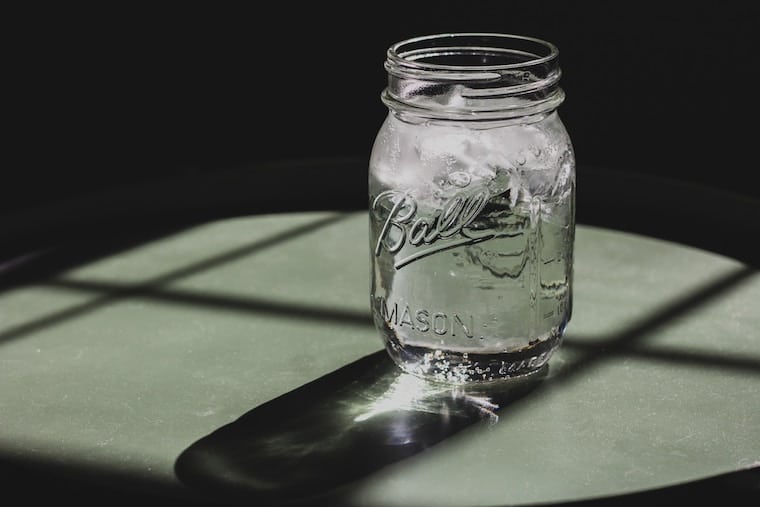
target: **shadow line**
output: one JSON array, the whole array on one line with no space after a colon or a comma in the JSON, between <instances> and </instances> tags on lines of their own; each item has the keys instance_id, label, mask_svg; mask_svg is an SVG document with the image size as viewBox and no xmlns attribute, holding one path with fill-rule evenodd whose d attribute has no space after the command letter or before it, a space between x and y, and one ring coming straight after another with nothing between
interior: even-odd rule
<instances>
[{"instance_id":1,"label":"shadow line","mask_svg":"<svg viewBox=\"0 0 760 507\"><path fill-rule=\"evenodd\" d=\"M215 256L196 262L141 283L125 285L114 291L110 291L103 295L87 302L54 312L25 323L14 326L0 334L0 344L60 323L79 316L111 303L148 292L159 286L218 266L271 247L347 218L350 214L340 213L285 230L269 237Z\"/></svg>"},{"instance_id":2,"label":"shadow line","mask_svg":"<svg viewBox=\"0 0 760 507\"><path fill-rule=\"evenodd\" d=\"M617 356L633 357L688 366L697 366L701 368L714 368L724 370L728 369L751 374L760 374L760 358L744 357L733 355L728 355L723 352L713 354L679 349L651 349L639 346L623 344L615 348L613 353ZM607 348L607 341L601 340L592 342L571 340L563 341L563 347L589 354L593 354Z\"/></svg>"},{"instance_id":3,"label":"shadow line","mask_svg":"<svg viewBox=\"0 0 760 507\"><path fill-rule=\"evenodd\" d=\"M188 265L152 279L142 284L141 287L153 287L164 284L199 273L259 252L300 236L349 218L350 214L344 213L338 213L298 226L291 228L268 237L203 260Z\"/></svg>"},{"instance_id":4,"label":"shadow line","mask_svg":"<svg viewBox=\"0 0 760 507\"><path fill-rule=\"evenodd\" d=\"M131 296L154 301L183 304L231 311L252 312L283 316L287 316L294 319L336 323L361 327L372 326L372 318L368 310L364 312L293 303L282 303L249 297L244 297L225 294L210 294L175 288L171 289L150 286L146 287L137 287L126 284L72 280L56 280L42 285L50 287L109 294L117 294L129 292Z\"/></svg>"},{"instance_id":5,"label":"shadow line","mask_svg":"<svg viewBox=\"0 0 760 507\"><path fill-rule=\"evenodd\" d=\"M601 362L610 357L625 353L631 350L639 343L663 326L674 319L691 313L750 278L757 275L758 271L752 267L744 266L719 276L713 280L705 283L690 294L664 305L651 315L617 334L606 339L600 339L595 347L590 346L585 349L583 355L558 372L556 376L559 380L567 381L567 378L588 370L596 363ZM566 339L561 346L571 348L574 344L571 339ZM739 363L739 367L754 366L754 362L748 365ZM684 358L693 360L694 356L689 357L687 352ZM582 344L578 344L578 348L583 348Z\"/></svg>"}]
</instances>

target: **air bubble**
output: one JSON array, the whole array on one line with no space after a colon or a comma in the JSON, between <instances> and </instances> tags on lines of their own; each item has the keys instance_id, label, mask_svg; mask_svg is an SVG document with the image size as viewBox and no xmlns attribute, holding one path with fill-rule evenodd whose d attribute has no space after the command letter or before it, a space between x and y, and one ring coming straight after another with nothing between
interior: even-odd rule
<instances>
[{"instance_id":1,"label":"air bubble","mask_svg":"<svg viewBox=\"0 0 760 507\"><path fill-rule=\"evenodd\" d=\"M466 187L470 184L471 180L470 174L461 171L452 172L449 176L449 182L455 186L462 188Z\"/></svg>"}]
</instances>

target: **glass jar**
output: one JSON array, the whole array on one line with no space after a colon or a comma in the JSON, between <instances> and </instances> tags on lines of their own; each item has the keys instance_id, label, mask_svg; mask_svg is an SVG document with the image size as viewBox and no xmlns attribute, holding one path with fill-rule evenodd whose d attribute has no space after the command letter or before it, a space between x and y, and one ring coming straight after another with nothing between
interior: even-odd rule
<instances>
[{"instance_id":1,"label":"glass jar","mask_svg":"<svg viewBox=\"0 0 760 507\"><path fill-rule=\"evenodd\" d=\"M570 139L557 111L565 96L559 84L558 50L553 44L534 38L507 34L463 33L419 37L396 43L388 49L385 67L389 81L381 96L389 112L374 141L369 165L369 198L371 274L371 306L375 324L390 356L406 372L434 380L455 384L499 380L531 374L542 368L561 342L572 311L573 254L575 223L575 159Z\"/></svg>"}]
</instances>

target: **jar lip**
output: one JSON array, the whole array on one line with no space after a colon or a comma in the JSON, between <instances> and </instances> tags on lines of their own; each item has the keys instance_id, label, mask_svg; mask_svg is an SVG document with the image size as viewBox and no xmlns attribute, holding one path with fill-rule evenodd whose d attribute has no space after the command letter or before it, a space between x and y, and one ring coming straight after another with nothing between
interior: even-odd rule
<instances>
[{"instance_id":1,"label":"jar lip","mask_svg":"<svg viewBox=\"0 0 760 507\"><path fill-rule=\"evenodd\" d=\"M387 51L387 60L394 66L402 67L412 71L434 71L465 73L472 72L496 72L505 70L520 69L544 64L558 58L559 52L558 48L555 44L539 38L529 36L505 33L485 32L453 32L419 36L400 41L390 46ZM425 62L419 59L434 56L446 56L452 50L468 50L474 52L499 51L522 55L526 59L520 62L480 65L455 65ZM510 41L524 44L528 44L547 53L542 55L532 52L507 47L503 44ZM459 40L461 45L455 46L440 46L435 43L452 41L455 45ZM405 47L428 43L419 48L404 50ZM477 45L473 44L476 39L481 39L484 44ZM461 44L461 41L469 41L467 44Z\"/></svg>"}]
</instances>

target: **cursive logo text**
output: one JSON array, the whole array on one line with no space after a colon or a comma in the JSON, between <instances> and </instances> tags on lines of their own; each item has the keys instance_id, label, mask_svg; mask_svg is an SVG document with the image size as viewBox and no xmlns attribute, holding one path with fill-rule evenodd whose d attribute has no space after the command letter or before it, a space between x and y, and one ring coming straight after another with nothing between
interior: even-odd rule
<instances>
[{"instance_id":1,"label":"cursive logo text","mask_svg":"<svg viewBox=\"0 0 760 507\"><path fill-rule=\"evenodd\" d=\"M495 234L490 231L477 230L470 227L473 222L482 211L490 198L489 192L485 189L469 195L455 195L430 217L417 216L417 202L409 194L395 190L390 190L380 193L373 202L372 210L376 218L384 220L379 234L374 253L377 257L383 249L392 254L399 253L406 244L416 247L414 253L396 260L395 265L397 269L421 258L443 250L463 245L476 243L493 238ZM378 216L383 209L390 210L386 217Z\"/></svg>"}]
</instances>

